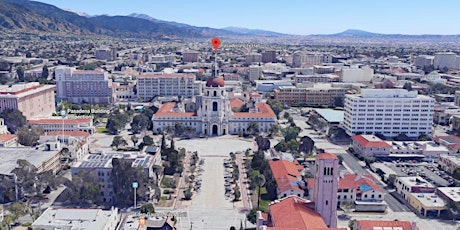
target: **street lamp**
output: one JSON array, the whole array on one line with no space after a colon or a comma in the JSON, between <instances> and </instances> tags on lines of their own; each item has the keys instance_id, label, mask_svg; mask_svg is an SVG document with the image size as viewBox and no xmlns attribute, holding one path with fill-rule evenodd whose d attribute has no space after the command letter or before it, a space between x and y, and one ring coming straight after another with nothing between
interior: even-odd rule
<instances>
[{"instance_id":1,"label":"street lamp","mask_svg":"<svg viewBox=\"0 0 460 230\"><path fill-rule=\"evenodd\" d=\"M137 182L133 182L132 185L132 186L134 189L134 209L136 209L136 190L138 187L138 183Z\"/></svg>"},{"instance_id":2,"label":"street lamp","mask_svg":"<svg viewBox=\"0 0 460 230\"><path fill-rule=\"evenodd\" d=\"M64 144L64 119L67 113L67 111L63 109L63 110L60 111L60 114L62 118L62 144Z\"/></svg>"}]
</instances>

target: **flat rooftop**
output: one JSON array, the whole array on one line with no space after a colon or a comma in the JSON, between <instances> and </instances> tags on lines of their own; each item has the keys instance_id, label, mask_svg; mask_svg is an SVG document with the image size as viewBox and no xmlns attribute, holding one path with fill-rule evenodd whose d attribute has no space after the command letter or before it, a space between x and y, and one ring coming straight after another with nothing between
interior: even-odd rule
<instances>
[{"instance_id":1,"label":"flat rooftop","mask_svg":"<svg viewBox=\"0 0 460 230\"><path fill-rule=\"evenodd\" d=\"M112 158L120 158L133 160L132 167L139 167L148 168L153 160L153 155L141 154L137 152L120 153L115 152L115 153L92 154L88 154L83 161L77 162L73 168L112 168Z\"/></svg>"},{"instance_id":2,"label":"flat rooftop","mask_svg":"<svg viewBox=\"0 0 460 230\"><path fill-rule=\"evenodd\" d=\"M33 228L40 227L48 226L53 227L57 229L86 229L101 230L106 229L106 226L110 220L113 215L118 215L118 210L86 209L59 209L49 208L32 224Z\"/></svg>"},{"instance_id":3,"label":"flat rooftop","mask_svg":"<svg viewBox=\"0 0 460 230\"><path fill-rule=\"evenodd\" d=\"M33 165L37 167L55 155L58 151L44 151L43 149L39 149L27 147L10 147L6 148L1 148L0 155L0 159L2 159L0 162L0 174L7 175L11 175L11 173L17 166L17 161L21 159L26 160Z\"/></svg>"},{"instance_id":4,"label":"flat rooftop","mask_svg":"<svg viewBox=\"0 0 460 230\"><path fill-rule=\"evenodd\" d=\"M314 111L320 115L322 117L329 123L339 123L343 122L344 118L344 111L339 110L327 109L315 109Z\"/></svg>"},{"instance_id":5,"label":"flat rooftop","mask_svg":"<svg viewBox=\"0 0 460 230\"><path fill-rule=\"evenodd\" d=\"M409 176L407 177L399 177L398 179L403 183L411 187L417 186L418 187L428 187L432 188L436 187L421 177L419 176L412 176L414 177Z\"/></svg>"},{"instance_id":6,"label":"flat rooftop","mask_svg":"<svg viewBox=\"0 0 460 230\"><path fill-rule=\"evenodd\" d=\"M444 200L436 194L434 193L411 193L411 195L415 197L421 202L423 206L433 208L442 208L446 206L446 204Z\"/></svg>"},{"instance_id":7,"label":"flat rooftop","mask_svg":"<svg viewBox=\"0 0 460 230\"><path fill-rule=\"evenodd\" d=\"M455 202L460 202L460 187L440 187L439 186L438 191L450 199Z\"/></svg>"}]
</instances>

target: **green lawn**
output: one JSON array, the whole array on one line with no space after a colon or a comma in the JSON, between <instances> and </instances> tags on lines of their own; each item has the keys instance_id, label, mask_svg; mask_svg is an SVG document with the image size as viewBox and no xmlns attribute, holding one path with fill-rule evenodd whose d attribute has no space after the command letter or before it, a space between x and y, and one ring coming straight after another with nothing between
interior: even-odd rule
<instances>
[{"instance_id":1,"label":"green lawn","mask_svg":"<svg viewBox=\"0 0 460 230\"><path fill-rule=\"evenodd\" d=\"M105 127L101 127L96 129L96 133L107 133L107 129Z\"/></svg>"},{"instance_id":2,"label":"green lawn","mask_svg":"<svg viewBox=\"0 0 460 230\"><path fill-rule=\"evenodd\" d=\"M272 201L263 199L265 193L266 195L267 191L265 187L261 187L263 188L260 188L260 202L259 206L260 210L267 213L268 211L268 209L269 203ZM257 201L258 187L255 192L256 199L256 203L253 204L253 206L257 207Z\"/></svg>"}]
</instances>

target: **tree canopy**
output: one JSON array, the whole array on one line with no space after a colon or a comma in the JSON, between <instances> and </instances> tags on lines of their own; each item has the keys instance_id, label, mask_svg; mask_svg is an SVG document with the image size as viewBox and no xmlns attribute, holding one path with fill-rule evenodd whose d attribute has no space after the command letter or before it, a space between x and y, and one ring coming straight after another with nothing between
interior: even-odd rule
<instances>
[{"instance_id":1,"label":"tree canopy","mask_svg":"<svg viewBox=\"0 0 460 230\"><path fill-rule=\"evenodd\" d=\"M27 120L25 116L19 110L13 109L5 109L4 111L0 113L0 118L3 118L5 122L5 125L7 125L10 132L14 134L19 129L23 127L27 124Z\"/></svg>"}]
</instances>

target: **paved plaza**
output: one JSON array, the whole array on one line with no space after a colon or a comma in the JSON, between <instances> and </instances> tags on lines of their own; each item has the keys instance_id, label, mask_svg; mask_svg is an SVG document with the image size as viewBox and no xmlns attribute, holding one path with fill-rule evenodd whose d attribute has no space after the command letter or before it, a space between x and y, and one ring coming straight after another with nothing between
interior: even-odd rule
<instances>
[{"instance_id":1,"label":"paved plaza","mask_svg":"<svg viewBox=\"0 0 460 230\"><path fill-rule=\"evenodd\" d=\"M229 200L225 200L224 175L224 168L223 163L225 158L228 158L230 152L244 151L249 148L253 148L253 142L248 140L241 140L234 136L217 137L188 140L181 140L176 142L176 146L184 148L189 151L198 151L199 157L205 160L203 175L201 176L202 180L202 186L200 191L193 196L190 206L182 210L176 210L186 214L179 217L178 225L180 229L217 229L227 230L232 226L239 228L241 224L245 225L245 213L238 211L242 206L242 202L233 203Z\"/></svg>"}]
</instances>

